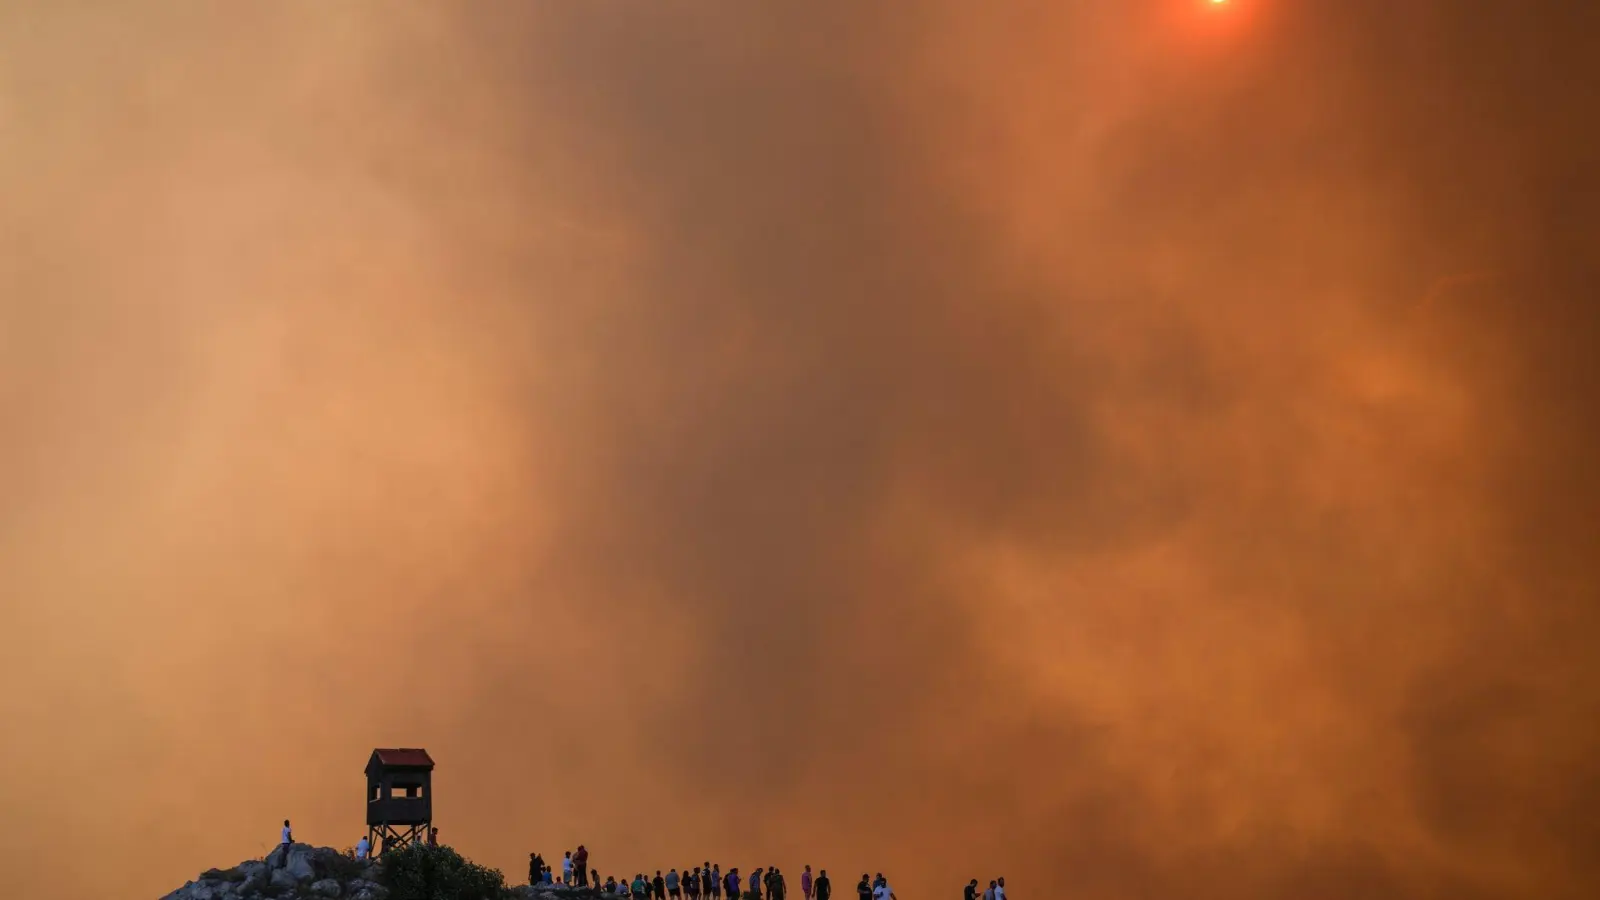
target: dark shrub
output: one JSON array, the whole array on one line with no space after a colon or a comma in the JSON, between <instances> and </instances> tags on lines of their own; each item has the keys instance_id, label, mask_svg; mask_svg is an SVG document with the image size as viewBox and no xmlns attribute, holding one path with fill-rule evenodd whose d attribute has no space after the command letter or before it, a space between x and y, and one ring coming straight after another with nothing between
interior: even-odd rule
<instances>
[{"instance_id":1,"label":"dark shrub","mask_svg":"<svg viewBox=\"0 0 1600 900\"><path fill-rule=\"evenodd\" d=\"M422 845L414 845L382 855L380 881L390 892L389 900L498 900L506 886L502 872L472 863L448 847L429 847Z\"/></svg>"},{"instance_id":2,"label":"dark shrub","mask_svg":"<svg viewBox=\"0 0 1600 900\"><path fill-rule=\"evenodd\" d=\"M320 855L314 860L319 877L333 878L345 882L360 877L367 867L367 862L355 859L353 850L348 850L344 853Z\"/></svg>"}]
</instances>

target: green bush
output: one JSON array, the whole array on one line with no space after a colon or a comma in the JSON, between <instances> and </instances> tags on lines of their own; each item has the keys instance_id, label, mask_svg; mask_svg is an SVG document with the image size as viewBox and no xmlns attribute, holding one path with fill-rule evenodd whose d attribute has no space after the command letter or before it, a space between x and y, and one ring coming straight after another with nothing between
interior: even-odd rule
<instances>
[{"instance_id":1,"label":"green bush","mask_svg":"<svg viewBox=\"0 0 1600 900\"><path fill-rule=\"evenodd\" d=\"M428 847L424 845L413 845L383 854L380 881L389 891L389 900L498 900L506 886L502 872L472 863L448 847Z\"/></svg>"}]
</instances>

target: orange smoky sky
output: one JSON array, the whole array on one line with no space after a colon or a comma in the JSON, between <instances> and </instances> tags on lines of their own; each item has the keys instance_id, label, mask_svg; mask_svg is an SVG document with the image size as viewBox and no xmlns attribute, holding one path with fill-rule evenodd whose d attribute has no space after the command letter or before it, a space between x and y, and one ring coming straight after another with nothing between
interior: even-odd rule
<instances>
[{"instance_id":1,"label":"orange smoky sky","mask_svg":"<svg viewBox=\"0 0 1600 900\"><path fill-rule=\"evenodd\" d=\"M903 900L953 898L968 879L1007 876L1014 898L1589 898L1600 894L1600 667L1596 662L1600 233L1593 10L1584 4L1246 0L852 3L473 2L88 3L0 0L0 795L7 894L64 898L158 897L205 869L264 854L289 816L301 841L347 847L363 832L362 767L374 745L426 746L435 757L441 839L519 879L528 854L587 844L604 875L701 864L827 868L846 893L861 871L888 873Z\"/></svg>"}]
</instances>

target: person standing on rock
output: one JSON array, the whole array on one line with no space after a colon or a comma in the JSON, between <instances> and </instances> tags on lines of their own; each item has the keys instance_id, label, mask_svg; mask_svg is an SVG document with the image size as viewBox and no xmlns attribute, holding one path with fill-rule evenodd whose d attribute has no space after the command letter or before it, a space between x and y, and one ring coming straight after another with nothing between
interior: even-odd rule
<instances>
[{"instance_id":1,"label":"person standing on rock","mask_svg":"<svg viewBox=\"0 0 1600 900\"><path fill-rule=\"evenodd\" d=\"M873 900L873 889L868 875L863 873L857 887L858 895L858 900Z\"/></svg>"},{"instance_id":2,"label":"person standing on rock","mask_svg":"<svg viewBox=\"0 0 1600 900\"><path fill-rule=\"evenodd\" d=\"M813 892L813 878L810 865L806 865L801 875L800 884L804 900L812 900Z\"/></svg>"},{"instance_id":3,"label":"person standing on rock","mask_svg":"<svg viewBox=\"0 0 1600 900\"><path fill-rule=\"evenodd\" d=\"M666 883L661 871L657 870L651 884L654 896L659 900L666 900Z\"/></svg>"},{"instance_id":4,"label":"person standing on rock","mask_svg":"<svg viewBox=\"0 0 1600 900\"><path fill-rule=\"evenodd\" d=\"M427 845L430 849L438 846L438 827L431 827L427 836Z\"/></svg>"},{"instance_id":5,"label":"person standing on rock","mask_svg":"<svg viewBox=\"0 0 1600 900\"><path fill-rule=\"evenodd\" d=\"M988 887L984 892L982 896L982 900L995 900L997 883L995 880L991 880Z\"/></svg>"},{"instance_id":6,"label":"person standing on rock","mask_svg":"<svg viewBox=\"0 0 1600 900\"><path fill-rule=\"evenodd\" d=\"M562 873L563 883L571 884L574 871L574 862L571 851L566 851L563 860L563 871Z\"/></svg>"},{"instance_id":7,"label":"person standing on rock","mask_svg":"<svg viewBox=\"0 0 1600 900\"><path fill-rule=\"evenodd\" d=\"M680 885L680 878L677 870L673 868L666 874L665 883L668 897L672 900L681 900L682 893Z\"/></svg>"},{"instance_id":8,"label":"person standing on rock","mask_svg":"<svg viewBox=\"0 0 1600 900\"><path fill-rule=\"evenodd\" d=\"M830 900L831 894L831 883L827 875L826 870L820 870L819 875L815 882L814 886L815 900Z\"/></svg>"},{"instance_id":9,"label":"person standing on rock","mask_svg":"<svg viewBox=\"0 0 1600 900\"><path fill-rule=\"evenodd\" d=\"M741 889L741 879L737 867L731 867L726 877L724 886L727 894L728 900L739 900Z\"/></svg>"},{"instance_id":10,"label":"person standing on rock","mask_svg":"<svg viewBox=\"0 0 1600 900\"><path fill-rule=\"evenodd\" d=\"M773 867L772 872L772 881L769 893L771 900L785 900L786 894L786 882L781 870L777 867Z\"/></svg>"},{"instance_id":11,"label":"person standing on rock","mask_svg":"<svg viewBox=\"0 0 1600 900\"><path fill-rule=\"evenodd\" d=\"M363 835L358 841L355 847L355 859L359 861L366 861L370 853L370 843L368 837Z\"/></svg>"},{"instance_id":12,"label":"person standing on rock","mask_svg":"<svg viewBox=\"0 0 1600 900\"><path fill-rule=\"evenodd\" d=\"M994 894L995 900L1006 900L1007 894L1005 886L1005 881L1004 877L1000 877L996 883Z\"/></svg>"},{"instance_id":13,"label":"person standing on rock","mask_svg":"<svg viewBox=\"0 0 1600 900\"><path fill-rule=\"evenodd\" d=\"M723 878L719 864L713 865L708 862L703 870L704 874L704 894L714 900L721 900L723 885Z\"/></svg>"},{"instance_id":14,"label":"person standing on rock","mask_svg":"<svg viewBox=\"0 0 1600 900\"><path fill-rule=\"evenodd\" d=\"M280 841L280 847L281 853L279 867L285 867L288 863L290 850L294 842L290 820L285 819L281 830Z\"/></svg>"},{"instance_id":15,"label":"person standing on rock","mask_svg":"<svg viewBox=\"0 0 1600 900\"><path fill-rule=\"evenodd\" d=\"M974 878L970 882L964 889L964 900L978 900L978 879Z\"/></svg>"},{"instance_id":16,"label":"person standing on rock","mask_svg":"<svg viewBox=\"0 0 1600 900\"><path fill-rule=\"evenodd\" d=\"M588 887L589 855L585 846L580 844L573 858L573 866L576 878L576 885L580 887Z\"/></svg>"}]
</instances>

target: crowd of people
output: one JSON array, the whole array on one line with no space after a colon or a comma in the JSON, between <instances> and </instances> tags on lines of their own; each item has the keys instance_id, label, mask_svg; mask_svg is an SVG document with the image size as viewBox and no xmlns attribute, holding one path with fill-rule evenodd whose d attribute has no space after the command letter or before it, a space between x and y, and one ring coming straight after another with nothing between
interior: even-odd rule
<instances>
[{"instance_id":1,"label":"crowd of people","mask_svg":"<svg viewBox=\"0 0 1600 900\"><path fill-rule=\"evenodd\" d=\"M631 878L608 875L603 879L591 864L586 846L581 845L574 851L565 851L558 870L537 853L529 853L529 883L588 888L629 900L736 900L788 900L789 881L778 866L759 867L744 875L737 866L724 870L720 863L705 861L700 866L656 870L653 876L639 871ZM832 886L825 868L813 875L812 866L806 865L798 878L799 900L831 900ZM858 900L899 900L882 872L871 877L863 873L856 887ZM991 880L987 889L980 892L978 879L972 879L965 889L964 900L1007 900L1004 877Z\"/></svg>"},{"instance_id":2,"label":"crowd of people","mask_svg":"<svg viewBox=\"0 0 1600 900\"><path fill-rule=\"evenodd\" d=\"M1007 896L1005 886L1005 879L1002 877L989 881L989 887L981 892L981 900L1006 900ZM979 900L979 880L974 877L964 891L964 900Z\"/></svg>"},{"instance_id":3,"label":"crowd of people","mask_svg":"<svg viewBox=\"0 0 1600 900\"><path fill-rule=\"evenodd\" d=\"M756 868L746 876L735 866L724 871L720 863L705 862L697 866L655 871L654 876L639 871L631 878L609 875L602 880L600 874L590 866L587 848L581 845L576 850L564 852L559 873L537 853L530 853L529 882L587 888L635 900L721 900L725 896L731 900L787 900L788 881L779 867ZM814 875L808 864L799 877L800 900L830 900L832 888L825 869ZM862 896L862 900L895 900L881 873ZM862 885L869 885L864 875Z\"/></svg>"}]
</instances>

